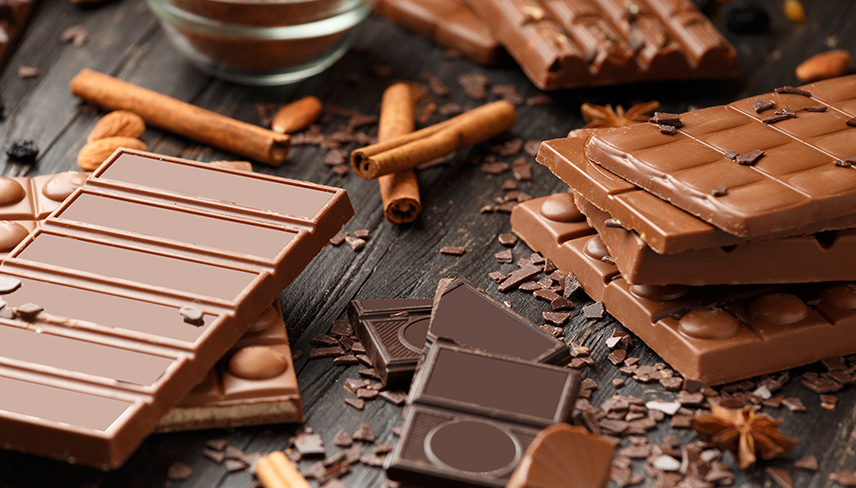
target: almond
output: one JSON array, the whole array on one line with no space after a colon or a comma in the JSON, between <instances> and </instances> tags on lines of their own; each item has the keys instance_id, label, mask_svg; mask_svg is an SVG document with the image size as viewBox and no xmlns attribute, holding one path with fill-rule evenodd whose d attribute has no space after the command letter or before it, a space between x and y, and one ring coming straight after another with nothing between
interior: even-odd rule
<instances>
[{"instance_id":1,"label":"almond","mask_svg":"<svg viewBox=\"0 0 856 488\"><path fill-rule=\"evenodd\" d=\"M87 138L87 142L91 142L97 140L112 137L120 137L139 138L145 130L145 121L138 115L129 111L119 110L107 114L99 120Z\"/></svg>"},{"instance_id":2,"label":"almond","mask_svg":"<svg viewBox=\"0 0 856 488\"><path fill-rule=\"evenodd\" d=\"M308 96L284 106L277 112L272 121L272 130L276 132L288 134L299 131L308 127L317 120L323 109L320 100L313 96Z\"/></svg>"},{"instance_id":3,"label":"almond","mask_svg":"<svg viewBox=\"0 0 856 488\"><path fill-rule=\"evenodd\" d=\"M108 137L110 138L99 139L88 143L82 148L78 154L77 161L79 167L86 171L92 171L102 164L117 148L124 147L139 150L146 150L147 146L144 142L138 139L127 137Z\"/></svg>"},{"instance_id":4,"label":"almond","mask_svg":"<svg viewBox=\"0 0 856 488\"><path fill-rule=\"evenodd\" d=\"M796 69L796 75L798 79L804 82L809 82L831 78L843 75L847 70L851 61L851 56L848 51L839 49L823 52L809 58L799 65Z\"/></svg>"}]
</instances>

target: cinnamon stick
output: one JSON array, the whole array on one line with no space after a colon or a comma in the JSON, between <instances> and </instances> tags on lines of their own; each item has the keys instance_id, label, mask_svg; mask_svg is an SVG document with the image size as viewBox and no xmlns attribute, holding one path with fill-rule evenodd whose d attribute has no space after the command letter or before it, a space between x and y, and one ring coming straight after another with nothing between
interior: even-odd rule
<instances>
[{"instance_id":1,"label":"cinnamon stick","mask_svg":"<svg viewBox=\"0 0 856 488\"><path fill-rule=\"evenodd\" d=\"M281 134L224 116L95 71L83 69L71 81L71 91L76 96L110 110L126 110L140 115L148 124L178 135L261 162L279 167L285 160L291 147L289 135Z\"/></svg>"},{"instance_id":2,"label":"cinnamon stick","mask_svg":"<svg viewBox=\"0 0 856 488\"><path fill-rule=\"evenodd\" d=\"M413 222L421 211L421 203L417 178L413 169L407 170L382 176L378 178L385 216L390 222L399 224ZM412 132L414 128L414 119L415 105L411 85L399 81L386 89L383 95L379 120L378 141L382 143Z\"/></svg>"},{"instance_id":3,"label":"cinnamon stick","mask_svg":"<svg viewBox=\"0 0 856 488\"><path fill-rule=\"evenodd\" d=\"M513 105L504 101L497 101L476 108L451 119L417 131L353 151L351 155L351 164L356 174L365 179L375 179L383 175L401 172L450 153L467 146L479 143L511 128L516 120L516 111Z\"/></svg>"},{"instance_id":4,"label":"cinnamon stick","mask_svg":"<svg viewBox=\"0 0 856 488\"><path fill-rule=\"evenodd\" d=\"M312 488L304 477L294 467L284 454L280 451L275 451L257 461L255 469L256 476L265 488Z\"/></svg>"}]
</instances>

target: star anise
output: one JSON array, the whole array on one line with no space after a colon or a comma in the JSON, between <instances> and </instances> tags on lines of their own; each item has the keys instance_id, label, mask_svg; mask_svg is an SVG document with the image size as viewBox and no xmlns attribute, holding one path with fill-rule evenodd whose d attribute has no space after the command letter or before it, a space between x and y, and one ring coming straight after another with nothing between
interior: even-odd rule
<instances>
[{"instance_id":1,"label":"star anise","mask_svg":"<svg viewBox=\"0 0 856 488\"><path fill-rule=\"evenodd\" d=\"M799 442L799 439L789 438L778 431L778 427L781 423L782 419L775 419L765 414L758 414L748 406L736 411L711 403L711 415L695 415L692 420L692 427L703 440L714 443L721 450L727 449L736 454L740 468L745 469L756 462L756 455L764 459L771 459L784 455Z\"/></svg>"},{"instance_id":2,"label":"star anise","mask_svg":"<svg viewBox=\"0 0 856 488\"><path fill-rule=\"evenodd\" d=\"M593 128L622 127L642 122L647 122L650 114L659 107L658 101L652 101L647 103L635 105L625 112L621 105L617 105L614 111L610 104L603 106L598 106L585 103L581 106L581 110L584 120L589 123L584 127Z\"/></svg>"}]
</instances>

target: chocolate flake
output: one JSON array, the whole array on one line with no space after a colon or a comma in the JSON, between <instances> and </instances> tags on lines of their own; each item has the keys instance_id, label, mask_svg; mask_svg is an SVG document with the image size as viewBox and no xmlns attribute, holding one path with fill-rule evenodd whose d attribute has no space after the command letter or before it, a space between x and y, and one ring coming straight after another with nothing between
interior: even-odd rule
<instances>
[{"instance_id":1,"label":"chocolate flake","mask_svg":"<svg viewBox=\"0 0 856 488\"><path fill-rule=\"evenodd\" d=\"M375 438L372 426L362 422L352 436L353 440L357 440L371 443L375 441Z\"/></svg>"},{"instance_id":2,"label":"chocolate flake","mask_svg":"<svg viewBox=\"0 0 856 488\"><path fill-rule=\"evenodd\" d=\"M374 379L379 380L381 379L375 369L371 368L366 369L360 370L359 369L358 374L362 376ZM367 359L369 358L364 355L359 355L356 357L362 361L363 356Z\"/></svg>"},{"instance_id":3,"label":"chocolate flake","mask_svg":"<svg viewBox=\"0 0 856 488\"><path fill-rule=\"evenodd\" d=\"M458 76L457 80L464 90L465 94L469 97L476 100L485 100L487 93L486 88L489 83L488 77L480 73L469 73Z\"/></svg>"},{"instance_id":4,"label":"chocolate flake","mask_svg":"<svg viewBox=\"0 0 856 488\"><path fill-rule=\"evenodd\" d=\"M25 318L30 318L34 317L43 311L45 309L39 305L32 303L27 303L19 307L14 310L15 314L21 316Z\"/></svg>"},{"instance_id":5,"label":"chocolate flake","mask_svg":"<svg viewBox=\"0 0 856 488\"><path fill-rule=\"evenodd\" d=\"M168 468L167 477L168 479L177 481L182 480L186 480L190 478L194 472L193 468L186 464L179 462L175 462Z\"/></svg>"},{"instance_id":6,"label":"chocolate flake","mask_svg":"<svg viewBox=\"0 0 856 488\"><path fill-rule=\"evenodd\" d=\"M345 398L344 402L349 405L358 410L363 410L365 406L365 400L357 398L353 398L349 397L350 398Z\"/></svg>"},{"instance_id":7,"label":"chocolate flake","mask_svg":"<svg viewBox=\"0 0 856 488\"><path fill-rule=\"evenodd\" d=\"M507 163L501 162L486 162L481 165L480 168L481 171L490 174L500 174L508 170L511 166Z\"/></svg>"},{"instance_id":8,"label":"chocolate flake","mask_svg":"<svg viewBox=\"0 0 856 488\"><path fill-rule=\"evenodd\" d=\"M856 473L848 471L842 471L838 472L829 474L829 479L843 486L848 487L856 487Z\"/></svg>"},{"instance_id":9,"label":"chocolate flake","mask_svg":"<svg viewBox=\"0 0 856 488\"><path fill-rule=\"evenodd\" d=\"M820 468L816 456L812 455L808 455L797 460L792 463L795 467L812 471L816 471Z\"/></svg>"},{"instance_id":10,"label":"chocolate flake","mask_svg":"<svg viewBox=\"0 0 856 488\"><path fill-rule=\"evenodd\" d=\"M599 319L603 317L605 311L603 302L596 302L583 307L583 313L584 317L588 319Z\"/></svg>"},{"instance_id":11,"label":"chocolate flake","mask_svg":"<svg viewBox=\"0 0 856 488\"><path fill-rule=\"evenodd\" d=\"M355 356L350 354L345 355L333 358L333 364L342 365L351 365L358 364L359 360Z\"/></svg>"},{"instance_id":12,"label":"chocolate flake","mask_svg":"<svg viewBox=\"0 0 856 488\"><path fill-rule=\"evenodd\" d=\"M653 117L649 118L649 122L660 126L665 125L672 126L676 128L682 127L681 116L680 114L676 114L661 112L655 112Z\"/></svg>"},{"instance_id":13,"label":"chocolate flake","mask_svg":"<svg viewBox=\"0 0 856 488\"><path fill-rule=\"evenodd\" d=\"M782 114L774 115L776 114L773 115L762 119L762 122L766 124L774 124L781 121L786 120L793 117L786 114Z\"/></svg>"},{"instance_id":14,"label":"chocolate flake","mask_svg":"<svg viewBox=\"0 0 856 488\"><path fill-rule=\"evenodd\" d=\"M806 106L801 109L805 112L816 112L818 113L827 111L828 107L823 105L819 105L821 106Z\"/></svg>"},{"instance_id":15,"label":"chocolate flake","mask_svg":"<svg viewBox=\"0 0 856 488\"><path fill-rule=\"evenodd\" d=\"M775 93L782 94L790 94L801 95L806 97L810 97L812 96L810 92L797 88L790 86L781 87L774 89Z\"/></svg>"},{"instance_id":16,"label":"chocolate flake","mask_svg":"<svg viewBox=\"0 0 856 488\"><path fill-rule=\"evenodd\" d=\"M569 273L565 276L564 283L563 296L566 298L570 298L575 292L581 289L581 285L573 273Z\"/></svg>"},{"instance_id":17,"label":"chocolate flake","mask_svg":"<svg viewBox=\"0 0 856 488\"><path fill-rule=\"evenodd\" d=\"M407 393L403 391L381 391L380 394L381 398L388 401L393 404L398 406L403 405L407 398Z\"/></svg>"},{"instance_id":18,"label":"chocolate flake","mask_svg":"<svg viewBox=\"0 0 856 488\"><path fill-rule=\"evenodd\" d=\"M756 113L760 113L775 107L775 102L761 99L757 99L753 104L753 108Z\"/></svg>"},{"instance_id":19,"label":"chocolate flake","mask_svg":"<svg viewBox=\"0 0 856 488\"><path fill-rule=\"evenodd\" d=\"M365 240L349 236L345 238L345 241L355 252L361 250L365 246L366 242Z\"/></svg>"},{"instance_id":20,"label":"chocolate flake","mask_svg":"<svg viewBox=\"0 0 856 488\"><path fill-rule=\"evenodd\" d=\"M349 336L354 333L348 320L338 319L333 321L333 325L330 331L330 335L338 337L344 337Z\"/></svg>"},{"instance_id":21,"label":"chocolate flake","mask_svg":"<svg viewBox=\"0 0 856 488\"><path fill-rule=\"evenodd\" d=\"M856 127L856 117L855 117L846 121L846 125L853 127Z\"/></svg>"},{"instance_id":22,"label":"chocolate flake","mask_svg":"<svg viewBox=\"0 0 856 488\"><path fill-rule=\"evenodd\" d=\"M661 124L659 127L660 133L667 135L673 135L677 133L677 127L676 127L672 125Z\"/></svg>"},{"instance_id":23,"label":"chocolate flake","mask_svg":"<svg viewBox=\"0 0 856 488\"><path fill-rule=\"evenodd\" d=\"M512 247L518 242L518 238L514 234L508 233L499 234L498 239L499 243L504 246Z\"/></svg>"},{"instance_id":24,"label":"chocolate flake","mask_svg":"<svg viewBox=\"0 0 856 488\"><path fill-rule=\"evenodd\" d=\"M332 347L318 348L312 348L310 351L309 358L310 360L315 359L341 356L345 354L344 348L337 346Z\"/></svg>"},{"instance_id":25,"label":"chocolate flake","mask_svg":"<svg viewBox=\"0 0 856 488\"><path fill-rule=\"evenodd\" d=\"M348 236L348 232L343 232L336 235L332 238L331 237L330 243L334 246L338 246L342 244Z\"/></svg>"},{"instance_id":26,"label":"chocolate flake","mask_svg":"<svg viewBox=\"0 0 856 488\"><path fill-rule=\"evenodd\" d=\"M746 153L738 155L735 160L738 164L745 165L751 165L755 164L760 157L764 155L764 151L756 149Z\"/></svg>"},{"instance_id":27,"label":"chocolate flake","mask_svg":"<svg viewBox=\"0 0 856 488\"><path fill-rule=\"evenodd\" d=\"M541 313L545 320L554 324L557 326L562 326L570 317L572 313L564 312L551 312L545 311Z\"/></svg>"},{"instance_id":28,"label":"chocolate flake","mask_svg":"<svg viewBox=\"0 0 856 488\"><path fill-rule=\"evenodd\" d=\"M498 291L505 292L510 290L532 277L542 272L541 269L535 266L529 265L520 268L511 273L498 287Z\"/></svg>"},{"instance_id":29,"label":"chocolate flake","mask_svg":"<svg viewBox=\"0 0 856 488\"><path fill-rule=\"evenodd\" d=\"M349 433L342 430L337 435L334 439L333 443L340 447L349 447L353 444L353 439Z\"/></svg>"},{"instance_id":30,"label":"chocolate flake","mask_svg":"<svg viewBox=\"0 0 856 488\"><path fill-rule=\"evenodd\" d=\"M532 166L525 158L521 157L516 159L512 163L512 170L514 178L519 181L531 180L532 176Z\"/></svg>"},{"instance_id":31,"label":"chocolate flake","mask_svg":"<svg viewBox=\"0 0 856 488\"><path fill-rule=\"evenodd\" d=\"M362 239L368 239L370 235L370 230L366 229L359 229L361 230L356 230L351 233L354 237Z\"/></svg>"},{"instance_id":32,"label":"chocolate flake","mask_svg":"<svg viewBox=\"0 0 856 488\"><path fill-rule=\"evenodd\" d=\"M15 291L22 286L22 282L16 278L8 277L0 277L0 294L7 294L11 293Z\"/></svg>"},{"instance_id":33,"label":"chocolate flake","mask_svg":"<svg viewBox=\"0 0 856 488\"><path fill-rule=\"evenodd\" d=\"M711 195L715 197L719 197L726 196L728 192L728 191L727 187L719 187L712 190L711 191Z\"/></svg>"},{"instance_id":34,"label":"chocolate flake","mask_svg":"<svg viewBox=\"0 0 856 488\"><path fill-rule=\"evenodd\" d=\"M226 448L228 444L228 440L224 439L220 439L216 440L211 440L206 442L206 446L217 451L221 451Z\"/></svg>"},{"instance_id":35,"label":"chocolate flake","mask_svg":"<svg viewBox=\"0 0 856 488\"><path fill-rule=\"evenodd\" d=\"M726 151L724 154L725 157L732 160L736 160L740 153L737 151L732 150L730 151Z\"/></svg>"},{"instance_id":36,"label":"chocolate flake","mask_svg":"<svg viewBox=\"0 0 856 488\"><path fill-rule=\"evenodd\" d=\"M326 334L319 334L310 339L310 345L319 345L329 347L340 345L339 344L338 340Z\"/></svg>"},{"instance_id":37,"label":"chocolate flake","mask_svg":"<svg viewBox=\"0 0 856 488\"><path fill-rule=\"evenodd\" d=\"M225 457L225 453L223 452L212 449L203 449L203 455L204 455L218 464L220 464L224 461Z\"/></svg>"},{"instance_id":38,"label":"chocolate flake","mask_svg":"<svg viewBox=\"0 0 856 488\"><path fill-rule=\"evenodd\" d=\"M236 472L241 471L249 467L249 465L243 461L238 459L227 459L224 464L225 468L228 473L232 473Z\"/></svg>"},{"instance_id":39,"label":"chocolate flake","mask_svg":"<svg viewBox=\"0 0 856 488\"><path fill-rule=\"evenodd\" d=\"M506 277L506 275L500 271L494 271L488 274L488 275L494 282L499 283L503 281ZM507 261L500 261L501 262L511 262L511 258ZM497 259L499 262L499 257L497 255ZM499 254L501 253L496 253Z\"/></svg>"},{"instance_id":40,"label":"chocolate flake","mask_svg":"<svg viewBox=\"0 0 856 488\"><path fill-rule=\"evenodd\" d=\"M440 249L441 254L461 256L466 252L466 248L462 246L445 246Z\"/></svg>"}]
</instances>

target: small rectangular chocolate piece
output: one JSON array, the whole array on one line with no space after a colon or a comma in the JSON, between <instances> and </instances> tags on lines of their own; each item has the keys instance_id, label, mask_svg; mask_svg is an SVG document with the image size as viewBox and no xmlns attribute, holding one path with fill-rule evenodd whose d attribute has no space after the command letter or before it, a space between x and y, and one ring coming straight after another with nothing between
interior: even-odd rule
<instances>
[{"instance_id":1,"label":"small rectangular chocolate piece","mask_svg":"<svg viewBox=\"0 0 856 488\"><path fill-rule=\"evenodd\" d=\"M570 420L579 385L579 374L573 370L463 348L439 341L431 346L414 380L408 400L401 440L390 455L387 464L387 476L391 479L420 486L430 483L440 483L444 486L477 486L504 487L523 452L541 429L549 425Z\"/></svg>"},{"instance_id":2,"label":"small rectangular chocolate piece","mask_svg":"<svg viewBox=\"0 0 856 488\"><path fill-rule=\"evenodd\" d=\"M348 317L352 328L365 348L374 368L385 385L408 383L417 367L425 341L433 303L432 299L390 299L388 300L352 300L348 307Z\"/></svg>"},{"instance_id":3,"label":"small rectangular chocolate piece","mask_svg":"<svg viewBox=\"0 0 856 488\"><path fill-rule=\"evenodd\" d=\"M575 193L575 203L601 238L625 280L630 283L660 285L679 284L696 286L724 284L802 283L849 280L856 276L856 229L823 232L817 234L746 243L722 248L712 248L665 255L655 253L636 232L607 224L611 216Z\"/></svg>"},{"instance_id":4,"label":"small rectangular chocolate piece","mask_svg":"<svg viewBox=\"0 0 856 488\"><path fill-rule=\"evenodd\" d=\"M243 336L209 373L184 399L161 418L154 432L169 432L280 423L304 422L304 415L285 325L278 299L272 306L267 308Z\"/></svg>"},{"instance_id":5,"label":"small rectangular chocolate piece","mask_svg":"<svg viewBox=\"0 0 856 488\"><path fill-rule=\"evenodd\" d=\"M565 138L546 141L541 144L537 160L598 208L609 213L626 228L634 230L658 254L674 254L690 250L716 248L748 244L750 240L727 233L632 184L588 160L585 154L585 147L590 137L603 129L582 129L573 131ZM856 227L856 213L850 215L822 221L803 227L753 238L751 242L817 233L829 229L843 229Z\"/></svg>"},{"instance_id":6,"label":"small rectangular chocolate piece","mask_svg":"<svg viewBox=\"0 0 856 488\"><path fill-rule=\"evenodd\" d=\"M263 175L225 169L190 161L120 148L5 259L0 268L6 307L0 310L0 329L5 347L0 353L0 446L104 469L118 467L156 426L156 421L192 389L354 213L344 190ZM251 237L259 242L241 243L241 237Z\"/></svg>"},{"instance_id":7,"label":"small rectangular chocolate piece","mask_svg":"<svg viewBox=\"0 0 856 488\"><path fill-rule=\"evenodd\" d=\"M597 133L590 139L586 153L589 160L684 210L733 235L749 238L800 228L823 220L852 215L856 204L856 170L834 164L856 155L856 127L848 126L847 121L856 115L856 74L817 82L803 87L812 97L789 93L767 93L759 96L781 108L823 105L830 107L826 112L796 112L796 116L773 124L763 123L764 114L757 114L752 107L758 96L682 114L682 126L675 135L663 135L654 124L639 124ZM725 155L729 151L737 151L737 163Z\"/></svg>"},{"instance_id":8,"label":"small rectangular chocolate piece","mask_svg":"<svg viewBox=\"0 0 856 488\"><path fill-rule=\"evenodd\" d=\"M689 0L652 0L628 2L616 0L467 0L469 5L508 50L535 85L544 90L656 80L729 77L737 74L738 64L736 52L711 23Z\"/></svg>"},{"instance_id":9,"label":"small rectangular chocolate piece","mask_svg":"<svg viewBox=\"0 0 856 488\"><path fill-rule=\"evenodd\" d=\"M374 13L427 38L445 47L456 50L477 62L487 65L495 63L503 53L503 49L488 29L463 0L378 0L374 9Z\"/></svg>"},{"instance_id":10,"label":"small rectangular chocolate piece","mask_svg":"<svg viewBox=\"0 0 856 488\"><path fill-rule=\"evenodd\" d=\"M564 342L541 330L531 322L480 289L464 278L459 277L451 281L441 281L436 294L426 341L429 345L441 338L459 345L493 353L544 363L563 365L570 360L570 350Z\"/></svg>"},{"instance_id":11,"label":"small rectangular chocolate piece","mask_svg":"<svg viewBox=\"0 0 856 488\"><path fill-rule=\"evenodd\" d=\"M684 377L713 385L735 381L815 362L828 357L851 354L856 348L856 286L853 282L788 285L754 285L691 287L685 286L629 285L620 275L615 265L605 263L599 258L604 248L597 235L582 221L566 222L546 218L541 212L543 200L535 199L516 206L511 218L512 228L528 245L553 261L562 270L574 273L589 296L604 303L610 314L641 339Z\"/></svg>"}]
</instances>

